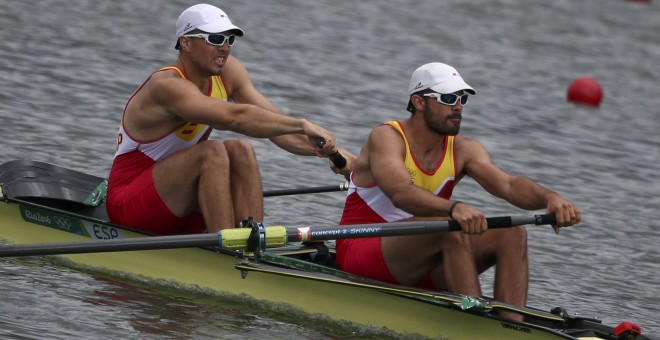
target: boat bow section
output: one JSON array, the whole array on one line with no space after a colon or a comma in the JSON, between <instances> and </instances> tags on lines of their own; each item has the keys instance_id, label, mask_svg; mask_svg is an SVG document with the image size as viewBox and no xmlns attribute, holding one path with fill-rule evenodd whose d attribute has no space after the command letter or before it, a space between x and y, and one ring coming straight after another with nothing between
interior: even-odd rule
<instances>
[{"instance_id":1,"label":"boat bow section","mask_svg":"<svg viewBox=\"0 0 660 340\"><path fill-rule=\"evenodd\" d=\"M104 203L100 202L94 206L86 205L85 202L100 184L104 182L102 178L50 164L36 161L20 160L15 160L0 165L0 198L5 200L26 201L68 211L73 212L97 219L107 221L108 219Z\"/></svg>"}]
</instances>

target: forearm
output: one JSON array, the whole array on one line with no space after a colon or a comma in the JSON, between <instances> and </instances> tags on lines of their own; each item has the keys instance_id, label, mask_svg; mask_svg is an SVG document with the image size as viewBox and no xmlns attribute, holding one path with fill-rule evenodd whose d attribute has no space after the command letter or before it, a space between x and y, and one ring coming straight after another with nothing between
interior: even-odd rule
<instances>
[{"instance_id":1,"label":"forearm","mask_svg":"<svg viewBox=\"0 0 660 340\"><path fill-rule=\"evenodd\" d=\"M262 138L269 138L283 135L294 134L303 134L305 125L308 122L304 119L296 118L271 112L253 105L237 104L232 109L231 114L226 121L221 121L211 125L215 128L221 130L228 130L243 134L251 137ZM305 138L303 135L299 137Z\"/></svg>"},{"instance_id":2,"label":"forearm","mask_svg":"<svg viewBox=\"0 0 660 340\"><path fill-rule=\"evenodd\" d=\"M316 155L316 148L310 144L309 140L306 136L297 134L287 135L278 136L270 138L272 142L281 148L293 154L307 156L312 156Z\"/></svg>"},{"instance_id":3,"label":"forearm","mask_svg":"<svg viewBox=\"0 0 660 340\"><path fill-rule=\"evenodd\" d=\"M290 134L286 135L282 135L271 137L270 140L279 147L291 153L296 155L311 156L316 155L316 148L310 143L308 138L304 135L298 134ZM265 98L259 95L255 97L260 100L252 104L281 115L286 115L282 112Z\"/></svg>"},{"instance_id":4,"label":"forearm","mask_svg":"<svg viewBox=\"0 0 660 340\"><path fill-rule=\"evenodd\" d=\"M412 185L406 190L400 190L390 196L392 202L394 206L415 216L423 217L448 216L448 212L453 202L453 201L439 197L424 189Z\"/></svg>"},{"instance_id":5,"label":"forearm","mask_svg":"<svg viewBox=\"0 0 660 340\"><path fill-rule=\"evenodd\" d=\"M518 176L511 183L509 196L504 198L510 203L522 209L529 210L537 210L546 208L550 195L558 195L558 194L541 186L530 179L530 178L522 176Z\"/></svg>"}]
</instances>

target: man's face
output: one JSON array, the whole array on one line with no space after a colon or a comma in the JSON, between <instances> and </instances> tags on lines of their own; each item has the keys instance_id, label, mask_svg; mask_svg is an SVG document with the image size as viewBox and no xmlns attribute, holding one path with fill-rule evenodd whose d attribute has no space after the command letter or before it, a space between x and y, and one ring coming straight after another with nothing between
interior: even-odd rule
<instances>
[{"instance_id":1,"label":"man's face","mask_svg":"<svg viewBox=\"0 0 660 340\"><path fill-rule=\"evenodd\" d=\"M196 62L209 73L213 75L219 75L227 61L231 50L231 46L235 42L236 36L230 31L218 33L207 33L198 31L198 33L191 33L185 37L191 39L190 46L191 55Z\"/></svg>"},{"instance_id":2,"label":"man's face","mask_svg":"<svg viewBox=\"0 0 660 340\"><path fill-rule=\"evenodd\" d=\"M452 106L439 101L440 98L429 96L425 96L425 102L423 114L427 126L433 131L442 135L457 135L460 130L460 124L462 117L463 103L462 105L460 97L468 94L461 90L453 93L459 97ZM464 99L466 102L467 98Z\"/></svg>"}]
</instances>

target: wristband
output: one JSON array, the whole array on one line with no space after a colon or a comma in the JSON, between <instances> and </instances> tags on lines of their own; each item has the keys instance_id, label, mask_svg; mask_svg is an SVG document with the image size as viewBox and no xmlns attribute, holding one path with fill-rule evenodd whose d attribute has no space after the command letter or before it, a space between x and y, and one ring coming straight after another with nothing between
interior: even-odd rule
<instances>
[{"instance_id":1,"label":"wristband","mask_svg":"<svg viewBox=\"0 0 660 340\"><path fill-rule=\"evenodd\" d=\"M452 214L454 209L457 204L462 203L461 201L454 201L451 205L449 209L448 208L448 213L449 217L453 219L453 218Z\"/></svg>"}]
</instances>

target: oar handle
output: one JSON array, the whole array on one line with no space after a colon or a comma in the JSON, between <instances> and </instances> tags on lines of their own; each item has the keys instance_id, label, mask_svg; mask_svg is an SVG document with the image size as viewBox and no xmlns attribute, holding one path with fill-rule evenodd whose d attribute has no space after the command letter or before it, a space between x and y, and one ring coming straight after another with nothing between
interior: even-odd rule
<instances>
[{"instance_id":1,"label":"oar handle","mask_svg":"<svg viewBox=\"0 0 660 340\"><path fill-rule=\"evenodd\" d=\"M326 156L334 163L337 168L342 169L346 166L346 160L338 151L334 153ZM316 144L319 148L323 148L326 142L324 138L319 138L316 140Z\"/></svg>"},{"instance_id":2,"label":"oar handle","mask_svg":"<svg viewBox=\"0 0 660 340\"><path fill-rule=\"evenodd\" d=\"M556 224L556 216L553 214L543 214L539 215L535 215L531 217L523 216L517 216L504 217L504 221L500 221L501 217L496 217L490 218L494 221L489 222L489 227L491 227L490 223L494 223L493 224L492 228L498 228L515 226L524 225L545 225Z\"/></svg>"},{"instance_id":3,"label":"oar handle","mask_svg":"<svg viewBox=\"0 0 660 340\"><path fill-rule=\"evenodd\" d=\"M344 182L337 185L320 186L316 187L301 188L283 189L264 191L263 193L264 197L268 197L290 195L331 192L340 191L347 191L349 186L349 182Z\"/></svg>"},{"instance_id":4,"label":"oar handle","mask_svg":"<svg viewBox=\"0 0 660 340\"><path fill-rule=\"evenodd\" d=\"M514 226L533 224L536 225L549 225L556 224L556 216L553 214L544 214L540 215L535 215L531 217L501 216L502 217L490 217L486 219L489 229L508 228ZM449 227L448 231L461 231L461 226L456 220L449 220Z\"/></svg>"}]
</instances>

